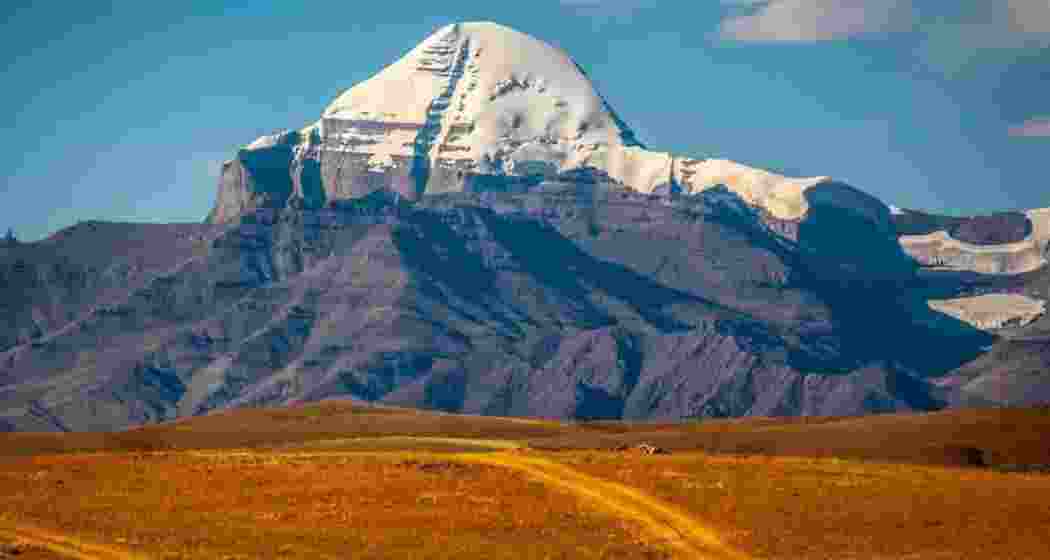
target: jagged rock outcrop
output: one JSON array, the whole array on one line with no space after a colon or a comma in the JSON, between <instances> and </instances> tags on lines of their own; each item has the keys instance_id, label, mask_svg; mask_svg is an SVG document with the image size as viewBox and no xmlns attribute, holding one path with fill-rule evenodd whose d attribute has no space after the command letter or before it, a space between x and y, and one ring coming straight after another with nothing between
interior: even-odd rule
<instances>
[{"instance_id":1,"label":"jagged rock outcrop","mask_svg":"<svg viewBox=\"0 0 1050 560\"><path fill-rule=\"evenodd\" d=\"M1050 402L1050 359L1050 337L1044 328L1040 334L1001 340L987 353L946 376L936 381L936 392L952 406L1032 406Z\"/></svg>"},{"instance_id":2,"label":"jagged rock outcrop","mask_svg":"<svg viewBox=\"0 0 1050 560\"><path fill-rule=\"evenodd\" d=\"M92 310L119 302L128 292L145 285L155 276L206 250L208 239L220 228L190 224L168 225L141 225L83 222L36 243L20 243L0 247L0 353L16 345L30 344L63 327Z\"/></svg>"},{"instance_id":3,"label":"jagged rock outcrop","mask_svg":"<svg viewBox=\"0 0 1050 560\"><path fill-rule=\"evenodd\" d=\"M18 429L106 429L246 405L283 404L338 396L463 412L581 418L672 418L696 415L834 413L930 407L921 356L933 345L957 357L940 371L963 362L977 335L942 335L909 318L892 291L871 291L862 310L837 292L869 281L857 266L852 277L823 263L802 246L813 235L805 224L787 238L772 221L725 189L671 200L622 189L616 183L547 182L526 193L454 194L425 198L412 205L385 190L318 208L260 208L213 232L201 253L129 290L123 297L38 338L0 353L0 419ZM893 325L896 329L873 344L862 324ZM151 252L167 253L175 237L151 239Z\"/></svg>"}]
</instances>

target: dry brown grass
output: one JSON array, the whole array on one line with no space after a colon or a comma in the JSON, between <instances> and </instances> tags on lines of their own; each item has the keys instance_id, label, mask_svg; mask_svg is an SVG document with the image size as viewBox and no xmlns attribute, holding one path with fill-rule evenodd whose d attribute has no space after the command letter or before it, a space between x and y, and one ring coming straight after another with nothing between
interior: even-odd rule
<instances>
[{"instance_id":1,"label":"dry brown grass","mask_svg":"<svg viewBox=\"0 0 1050 560\"><path fill-rule=\"evenodd\" d=\"M645 502L601 508L559 482L580 477L551 469L546 478L493 461L470 459L483 452L511 458L517 441L532 447L524 456L568 465L576 472L637 489L688 512L700 526L713 527L727 544L759 558L807 559L930 558L1044 558L1050 546L1050 475L999 472L1015 465L1050 465L1050 409L997 409L856 418L752 419L667 424L610 422L579 424L449 415L398 409L326 403L293 408L242 410L111 434L0 434L0 527L38 527L90 543L121 546L160 557L264 557L359 558L628 558L665 556L644 526L623 513ZM669 457L595 451L645 441L675 451ZM54 558L44 549L27 547L20 558ZM981 462L993 468L955 468Z\"/></svg>"},{"instance_id":2,"label":"dry brown grass","mask_svg":"<svg viewBox=\"0 0 1050 560\"><path fill-rule=\"evenodd\" d=\"M958 466L973 465L969 451L976 450L987 465L1050 465L1050 407L1035 408L969 409L923 414L901 414L858 417L760 418L671 423L637 423L615 422L575 423L445 414L401 408L364 406L337 401L287 408L238 410L113 433L0 433L0 456L103 451L156 451L186 449L275 448L321 441L406 436L526 441L532 447L549 450L606 449L645 442L673 450L733 454L844 458Z\"/></svg>"},{"instance_id":3,"label":"dry brown grass","mask_svg":"<svg viewBox=\"0 0 1050 560\"><path fill-rule=\"evenodd\" d=\"M832 418L753 418L667 424L636 424L606 423L582 426L576 430L532 441L536 447L547 449L609 449L621 444L649 443L672 450L730 454L839 458L953 466L976 466L969 451L976 451L986 465L1050 465L1050 408L1027 408L964 409L933 413L903 414Z\"/></svg>"},{"instance_id":4,"label":"dry brown grass","mask_svg":"<svg viewBox=\"0 0 1050 560\"><path fill-rule=\"evenodd\" d=\"M836 459L713 456L697 453L642 457L626 461L621 453L572 452L555 455L576 470L636 487L681 507L720 530L729 543L758 558L809 559L968 559L983 558L1032 560L1046 557L1050 542L1050 476L1014 475L981 470L851 461Z\"/></svg>"},{"instance_id":5,"label":"dry brown grass","mask_svg":"<svg viewBox=\"0 0 1050 560\"><path fill-rule=\"evenodd\" d=\"M37 526L96 542L112 543L161 558L248 558L269 557L310 558L615 558L664 557L638 542L638 527L582 505L573 497L508 470L489 466L448 461L443 455L412 453L358 454L180 453L148 454L84 454L5 459L0 465L0 495L6 496L0 524Z\"/></svg>"},{"instance_id":6,"label":"dry brown grass","mask_svg":"<svg viewBox=\"0 0 1050 560\"><path fill-rule=\"evenodd\" d=\"M0 433L0 455L31 455L45 453L112 451L166 451L184 449L220 449L258 447L279 447L306 442L356 438L399 436L426 436L483 439L541 439L568 432L568 426L552 422L448 414L390 407L366 406L334 401L288 408L248 408L112 433Z\"/></svg>"}]
</instances>

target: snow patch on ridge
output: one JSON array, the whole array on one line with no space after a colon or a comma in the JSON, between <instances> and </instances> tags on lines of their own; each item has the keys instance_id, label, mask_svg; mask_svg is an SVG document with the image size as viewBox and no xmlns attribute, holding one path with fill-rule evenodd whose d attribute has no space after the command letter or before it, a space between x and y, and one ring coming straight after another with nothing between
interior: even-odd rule
<instances>
[{"instance_id":1,"label":"snow patch on ridge","mask_svg":"<svg viewBox=\"0 0 1050 560\"><path fill-rule=\"evenodd\" d=\"M941 300L931 300L927 303L933 309L983 330L995 330L1012 327L1020 327L1030 324L1046 313L1046 302L1018 294L986 294L978 296Z\"/></svg>"},{"instance_id":2,"label":"snow patch on ridge","mask_svg":"<svg viewBox=\"0 0 1050 560\"><path fill-rule=\"evenodd\" d=\"M647 193L674 186L687 193L697 193L722 184L751 204L763 207L779 219L801 220L808 208L803 192L829 178L791 179L726 160L697 160L646 150L634 138L634 134L608 105L578 65L564 52L527 35L494 23L466 23L446 26L379 74L339 96L324 112L322 131L351 123L346 139L358 138L376 160L383 162L392 154L408 155L420 147L411 138L441 111L432 125L439 132L425 155L435 167L442 162L491 174L518 174L563 172L583 168L599 169L626 186ZM351 127L364 122L380 123L388 128L382 136L367 141Z\"/></svg>"},{"instance_id":3,"label":"snow patch on ridge","mask_svg":"<svg viewBox=\"0 0 1050 560\"><path fill-rule=\"evenodd\" d=\"M922 235L902 235L899 242L906 253L923 265L942 269L974 272L986 274L1017 274L1034 271L1048 264L1050 244L1050 208L1028 210L1025 214L1032 226L1032 232L1021 241L996 245L976 245L953 238L947 231L941 230Z\"/></svg>"},{"instance_id":4,"label":"snow patch on ridge","mask_svg":"<svg viewBox=\"0 0 1050 560\"><path fill-rule=\"evenodd\" d=\"M805 197L806 191L816 185L830 181L830 177L818 177L799 179L792 179L731 161L720 159L704 160L678 159L675 180L683 186L683 191L691 193L700 192L719 185L724 185L751 205L764 208L779 220L801 220L808 212L809 204Z\"/></svg>"},{"instance_id":5,"label":"snow patch on ridge","mask_svg":"<svg viewBox=\"0 0 1050 560\"><path fill-rule=\"evenodd\" d=\"M1050 208L1041 208L1027 211L1026 215L1031 223L1033 229L1031 239L1037 244L1044 255L1048 252L1050 241Z\"/></svg>"}]
</instances>

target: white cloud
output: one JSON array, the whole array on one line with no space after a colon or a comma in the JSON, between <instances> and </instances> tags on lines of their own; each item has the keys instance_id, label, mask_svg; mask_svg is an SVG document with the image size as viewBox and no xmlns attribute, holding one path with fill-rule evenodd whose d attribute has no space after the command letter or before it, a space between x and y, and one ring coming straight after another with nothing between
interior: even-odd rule
<instances>
[{"instance_id":1,"label":"white cloud","mask_svg":"<svg viewBox=\"0 0 1050 560\"><path fill-rule=\"evenodd\" d=\"M999 0L988 7L988 14L983 23L963 21L964 4L953 2L936 3L917 0L722 0L722 5L733 6L734 10L752 8L748 13L728 17L721 22L721 36L726 39L741 41L774 42L779 41L810 42L842 39L861 35L915 30L923 32L928 25L942 31L945 27L960 26L960 32L977 33L986 45L990 42L1006 48L1050 44L1050 2L1046 0Z\"/></svg>"},{"instance_id":2,"label":"white cloud","mask_svg":"<svg viewBox=\"0 0 1050 560\"><path fill-rule=\"evenodd\" d=\"M758 41L762 42L781 41L807 42L839 39L864 34L906 29L911 23L911 0L771 0L767 2L736 1L732 4L750 4L758 7L751 13L729 18L722 22L721 33L724 38L742 41Z\"/></svg>"},{"instance_id":3,"label":"white cloud","mask_svg":"<svg viewBox=\"0 0 1050 560\"><path fill-rule=\"evenodd\" d=\"M1050 3L1046 0L1007 0L1006 7L1009 14L1010 25L1013 31L1028 34L1050 34Z\"/></svg>"},{"instance_id":4,"label":"white cloud","mask_svg":"<svg viewBox=\"0 0 1050 560\"><path fill-rule=\"evenodd\" d=\"M1037 117L1028 120L1018 125L1009 127L1009 135L1016 137L1050 137L1050 117Z\"/></svg>"}]
</instances>

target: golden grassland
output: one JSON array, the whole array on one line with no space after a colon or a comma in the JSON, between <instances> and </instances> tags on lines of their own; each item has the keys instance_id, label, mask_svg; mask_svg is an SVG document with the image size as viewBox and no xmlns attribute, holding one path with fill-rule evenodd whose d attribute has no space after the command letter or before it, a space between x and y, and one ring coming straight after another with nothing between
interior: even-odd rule
<instances>
[{"instance_id":1,"label":"golden grassland","mask_svg":"<svg viewBox=\"0 0 1050 560\"><path fill-rule=\"evenodd\" d=\"M631 520L619 519L582 504L572 495L532 480L524 474L492 466L450 460L438 454L411 452L344 454L207 453L179 452L175 453L55 455L8 460L0 464L0 493L6 496L1 524L37 526L90 541L111 543L158 558L627 558L666 557L639 542L639 530Z\"/></svg>"},{"instance_id":2,"label":"golden grassland","mask_svg":"<svg viewBox=\"0 0 1050 560\"><path fill-rule=\"evenodd\" d=\"M631 486L678 506L717 529L729 543L757 558L823 559L982 558L1033 560L1050 556L1050 476L1007 474L984 470L818 458L718 456L696 453L641 457L628 463L615 454L573 452L560 458L573 469Z\"/></svg>"},{"instance_id":3,"label":"golden grassland","mask_svg":"<svg viewBox=\"0 0 1050 560\"><path fill-rule=\"evenodd\" d=\"M1000 409L856 418L766 419L676 423L569 423L461 416L332 402L285 409L248 409L110 434L0 434L0 558L585 558L970 559L1036 559L1050 557L1050 477L1036 467L1050 464L1050 409ZM610 450L644 441L673 450L669 456Z\"/></svg>"}]
</instances>

